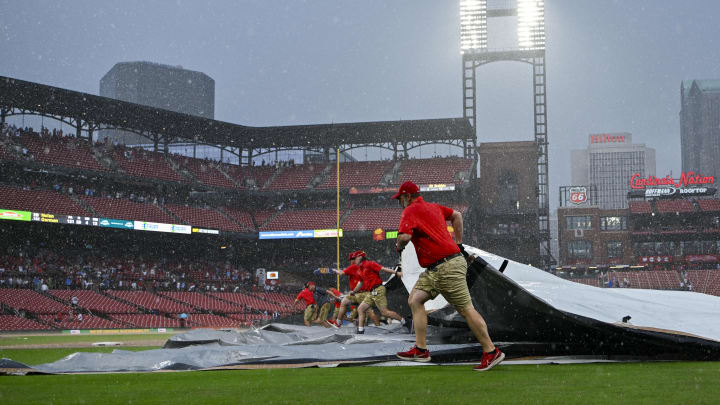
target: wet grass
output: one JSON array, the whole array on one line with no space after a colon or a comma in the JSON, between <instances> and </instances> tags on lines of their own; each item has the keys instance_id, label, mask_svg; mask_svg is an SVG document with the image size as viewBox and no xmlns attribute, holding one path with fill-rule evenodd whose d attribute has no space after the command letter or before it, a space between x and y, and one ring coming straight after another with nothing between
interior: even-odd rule
<instances>
[{"instance_id":1,"label":"wet grass","mask_svg":"<svg viewBox=\"0 0 720 405\"><path fill-rule=\"evenodd\" d=\"M160 348L152 346L137 346L129 347L117 346L115 347L100 347L78 348L64 348L42 349L0 349L0 358L7 358L28 365L34 365L57 361L72 353L81 352L90 352L109 353L116 349L120 349L130 351L140 351Z\"/></svg>"},{"instance_id":2,"label":"wet grass","mask_svg":"<svg viewBox=\"0 0 720 405\"><path fill-rule=\"evenodd\" d=\"M487 373L472 372L469 366L387 367L366 367L189 372L35 376L0 376L0 403L134 403L212 403L314 404L359 402L377 404L399 403L422 404L717 404L720 397L720 362L668 362L664 363L618 363L563 365L502 365Z\"/></svg>"},{"instance_id":3,"label":"wet grass","mask_svg":"<svg viewBox=\"0 0 720 405\"><path fill-rule=\"evenodd\" d=\"M5 335L0 338L0 346L26 345L37 344L69 344L88 343L110 341L125 342L129 342L141 340L167 340L176 333L149 333L147 334L123 334L101 335L82 334L78 335L37 335L33 336L11 335Z\"/></svg>"}]
</instances>

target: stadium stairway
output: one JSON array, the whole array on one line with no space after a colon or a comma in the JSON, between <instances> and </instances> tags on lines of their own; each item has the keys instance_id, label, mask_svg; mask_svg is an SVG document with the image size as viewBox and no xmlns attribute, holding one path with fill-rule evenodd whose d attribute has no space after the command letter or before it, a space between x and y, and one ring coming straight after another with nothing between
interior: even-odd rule
<instances>
[{"instance_id":1,"label":"stadium stairway","mask_svg":"<svg viewBox=\"0 0 720 405\"><path fill-rule=\"evenodd\" d=\"M67 196L74 201L92 215L96 217L100 217L100 216L96 210L88 204L85 200L81 199L76 195L75 194L71 194Z\"/></svg>"},{"instance_id":2,"label":"stadium stairway","mask_svg":"<svg viewBox=\"0 0 720 405\"><path fill-rule=\"evenodd\" d=\"M168 215L170 216L177 221L176 224L184 224L185 222L177 215L173 212L162 205L158 204L152 204L156 206Z\"/></svg>"},{"instance_id":3,"label":"stadium stairway","mask_svg":"<svg viewBox=\"0 0 720 405\"><path fill-rule=\"evenodd\" d=\"M221 214L221 215L229 221L243 228L246 228L245 224L241 223L229 215L220 207L216 208L211 208L214 210ZM255 231L253 230L247 229L249 230L247 231Z\"/></svg>"},{"instance_id":4,"label":"stadium stairway","mask_svg":"<svg viewBox=\"0 0 720 405\"><path fill-rule=\"evenodd\" d=\"M8 137L0 140L0 144L5 147L4 148L6 152L4 157L14 160L24 160L28 159L23 155L22 146L18 144L13 141L13 137Z\"/></svg>"},{"instance_id":5,"label":"stadium stairway","mask_svg":"<svg viewBox=\"0 0 720 405\"><path fill-rule=\"evenodd\" d=\"M238 188L240 189L244 188L243 184L236 179L231 176L224 170L223 171L222 165L216 165L216 170L221 173L224 177Z\"/></svg>"},{"instance_id":6,"label":"stadium stairway","mask_svg":"<svg viewBox=\"0 0 720 405\"><path fill-rule=\"evenodd\" d=\"M118 301L125 304L137 309L139 313L148 313L151 311L139 305L111 294L108 294L107 291L102 291L98 293L100 294L111 299Z\"/></svg>"},{"instance_id":7,"label":"stadium stairway","mask_svg":"<svg viewBox=\"0 0 720 405\"><path fill-rule=\"evenodd\" d=\"M104 146L93 146L91 149L93 155L98 162L107 169L112 171L116 173L125 173L120 167L110 156L103 151Z\"/></svg>"},{"instance_id":8,"label":"stadium stairway","mask_svg":"<svg viewBox=\"0 0 720 405\"><path fill-rule=\"evenodd\" d=\"M322 172L317 175L312 177L308 185L309 188L314 189L318 186L324 184L326 180L330 177L332 170L335 170L335 165L329 163L323 170Z\"/></svg>"},{"instance_id":9,"label":"stadium stairway","mask_svg":"<svg viewBox=\"0 0 720 405\"><path fill-rule=\"evenodd\" d=\"M164 160L168 163L172 170L193 183L197 185L208 186L203 183L189 170L183 167L175 161L168 155L164 155Z\"/></svg>"},{"instance_id":10,"label":"stadium stairway","mask_svg":"<svg viewBox=\"0 0 720 405\"><path fill-rule=\"evenodd\" d=\"M392 184L397 184L402 173L401 173L400 169L402 165L402 161L398 160L394 164L392 168L382 177L381 184L387 185Z\"/></svg>"},{"instance_id":11,"label":"stadium stairway","mask_svg":"<svg viewBox=\"0 0 720 405\"><path fill-rule=\"evenodd\" d=\"M274 180L285 170L288 169L285 167L279 167L279 168L275 170L271 176L260 186L259 185L258 189L264 189L271 185Z\"/></svg>"}]
</instances>

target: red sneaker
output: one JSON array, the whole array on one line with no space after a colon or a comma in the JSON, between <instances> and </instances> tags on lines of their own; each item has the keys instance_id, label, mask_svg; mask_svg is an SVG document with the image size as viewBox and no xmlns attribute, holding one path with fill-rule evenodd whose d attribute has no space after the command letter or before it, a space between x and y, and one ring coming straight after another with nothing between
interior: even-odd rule
<instances>
[{"instance_id":1,"label":"red sneaker","mask_svg":"<svg viewBox=\"0 0 720 405\"><path fill-rule=\"evenodd\" d=\"M334 328L340 328L342 325L336 321L332 320L328 320L327 323L328 324Z\"/></svg>"},{"instance_id":2,"label":"red sneaker","mask_svg":"<svg viewBox=\"0 0 720 405\"><path fill-rule=\"evenodd\" d=\"M418 350L417 346L413 346L409 351L403 352L398 352L397 357L403 360L421 362L429 362L431 359L430 355L430 351L426 349L423 353L419 350Z\"/></svg>"},{"instance_id":3,"label":"red sneaker","mask_svg":"<svg viewBox=\"0 0 720 405\"><path fill-rule=\"evenodd\" d=\"M473 368L474 371L487 371L489 370L504 360L505 354L496 348L494 352L484 352L482 355L481 363Z\"/></svg>"}]
</instances>

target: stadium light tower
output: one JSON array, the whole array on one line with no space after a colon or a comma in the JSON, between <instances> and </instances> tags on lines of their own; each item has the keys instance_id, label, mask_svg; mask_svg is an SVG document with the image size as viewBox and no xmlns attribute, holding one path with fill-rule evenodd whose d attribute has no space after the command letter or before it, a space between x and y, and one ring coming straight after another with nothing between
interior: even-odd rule
<instances>
[{"instance_id":1,"label":"stadium light tower","mask_svg":"<svg viewBox=\"0 0 720 405\"><path fill-rule=\"evenodd\" d=\"M460 40L463 69L463 116L469 119L477 134L476 99L476 68L492 62L503 61L516 61L531 64L533 79L533 105L534 138L538 148L538 224L542 265L547 269L554 261L550 253L549 209L548 156L546 93L545 36L544 0L460 0ZM517 46L511 49L493 50L488 41L488 18L517 17Z\"/></svg>"}]
</instances>

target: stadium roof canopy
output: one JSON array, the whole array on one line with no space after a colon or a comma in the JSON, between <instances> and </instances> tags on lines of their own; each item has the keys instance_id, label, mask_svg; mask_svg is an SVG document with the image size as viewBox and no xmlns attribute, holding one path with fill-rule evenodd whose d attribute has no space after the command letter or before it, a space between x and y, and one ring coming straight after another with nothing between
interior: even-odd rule
<instances>
[{"instance_id":1,"label":"stadium roof canopy","mask_svg":"<svg viewBox=\"0 0 720 405\"><path fill-rule=\"evenodd\" d=\"M468 119L460 118L330 124L265 127L252 127L199 117L36 83L0 76L0 107L4 116L21 113L68 118L80 122L81 126L95 129L114 128L123 129L159 138L166 142L185 140L232 147L257 149L264 148L316 148L352 145L423 143L431 143L455 141L474 143L474 131Z\"/></svg>"}]
</instances>

